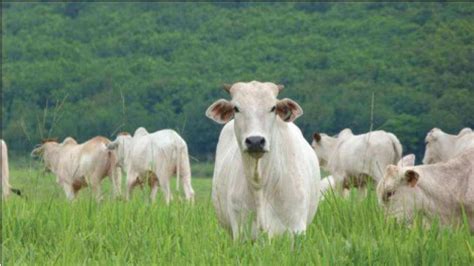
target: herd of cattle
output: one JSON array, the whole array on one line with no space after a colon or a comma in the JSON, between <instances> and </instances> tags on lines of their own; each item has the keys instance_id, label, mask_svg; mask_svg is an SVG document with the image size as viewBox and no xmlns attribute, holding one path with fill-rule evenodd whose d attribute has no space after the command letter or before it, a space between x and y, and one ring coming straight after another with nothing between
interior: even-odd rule
<instances>
[{"instance_id":1,"label":"herd of cattle","mask_svg":"<svg viewBox=\"0 0 474 266\"><path fill-rule=\"evenodd\" d=\"M369 181L375 185L380 205L399 220L411 221L416 213L422 213L428 220L438 218L442 224L460 224L466 216L470 229L474 232L474 132L469 128L462 129L458 135L450 135L436 128L427 133L425 154L422 165L415 166L415 157L411 154L403 157L402 146L395 135L384 131L375 131L355 136L349 128L334 136L314 132L311 146L305 139L302 133L293 121L303 114L302 108L294 101L288 98L276 99L283 86L272 83L253 81L246 83L241 82L223 86L230 95L232 100L219 99L206 110L206 116L220 124L225 124L220 134L217 146L212 188L212 200L220 223L237 240L250 221L252 237L263 231L272 236L286 232L303 233L314 218L320 201L328 192L343 193L352 185L364 189ZM90 186L98 201L101 197L101 181L107 176L111 178L114 196L121 196L121 176L124 171L127 179L126 200L130 199L134 187L147 181L151 189L151 201L155 200L158 188L162 189L167 205L172 199L169 179L176 173L178 189L181 182L186 200L194 202L194 191L191 185L191 170L186 142L174 131L168 129L150 133L143 128L138 128L133 135L121 132L114 141L99 136L81 144L69 137L60 143L55 140L46 140L32 151L32 155L42 158L46 169L55 174L57 182L63 189L68 199L72 200L81 188ZM7 147L2 139L2 190L4 199L12 192L21 194L9 184ZM332 175L320 179L320 166Z\"/></svg>"}]
</instances>

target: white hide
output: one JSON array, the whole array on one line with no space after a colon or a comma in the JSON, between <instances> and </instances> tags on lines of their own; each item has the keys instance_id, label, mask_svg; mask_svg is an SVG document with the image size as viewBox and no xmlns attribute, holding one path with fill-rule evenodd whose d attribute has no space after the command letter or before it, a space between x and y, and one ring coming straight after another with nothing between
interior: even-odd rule
<instances>
[{"instance_id":1,"label":"white hide","mask_svg":"<svg viewBox=\"0 0 474 266\"><path fill-rule=\"evenodd\" d=\"M138 184L142 182L144 177L148 176L151 189L151 200L155 201L158 188L160 185L165 195L167 205L172 198L170 183L171 176L176 172L177 178L177 187L179 187L179 178L181 178L186 199L192 201L194 198L194 191L191 185L191 172L188 153L187 144L175 131L168 129L158 131L150 134L144 128L140 127L135 132L133 137L126 135L118 136L116 140L108 146L111 149L116 149L120 166L123 167L127 174L127 200L131 197L132 190Z\"/></svg>"},{"instance_id":2,"label":"white hide","mask_svg":"<svg viewBox=\"0 0 474 266\"><path fill-rule=\"evenodd\" d=\"M383 180L379 184L377 188L377 193L380 204L386 209L388 214L393 216L402 221L412 222L416 212L420 212L429 222L438 217L442 225L460 225L463 221L463 211L465 212L470 228L471 232L474 232L474 149L469 149L453 159L435 164L414 166L414 154L409 163L388 166ZM408 159L405 157L402 161Z\"/></svg>"},{"instance_id":3,"label":"white hide","mask_svg":"<svg viewBox=\"0 0 474 266\"><path fill-rule=\"evenodd\" d=\"M61 143L49 141L32 151L32 156L41 156L44 161L46 167L56 175L58 184L62 187L65 192L68 199L73 200L80 189L86 186L90 186L96 196L97 200L101 200L101 181L108 175L111 179L113 184L114 194L116 197L120 195L120 178L116 170L116 157L114 153L109 151L106 146L110 141L103 137L96 137L82 144L78 144L73 138L68 137Z\"/></svg>"},{"instance_id":4,"label":"white hide","mask_svg":"<svg viewBox=\"0 0 474 266\"><path fill-rule=\"evenodd\" d=\"M332 177L331 175L321 179L320 186L320 190L323 197L322 196L321 200L325 199L326 195L332 191L335 191L336 187L334 186L336 185L333 175Z\"/></svg>"},{"instance_id":5,"label":"white hide","mask_svg":"<svg viewBox=\"0 0 474 266\"><path fill-rule=\"evenodd\" d=\"M337 137L331 137L325 134L314 133L312 146L318 157L321 165L325 170L330 172L337 184L348 182L349 177L357 177L368 176L372 177L376 184L382 179L384 170L387 165L396 163L401 158L402 152L402 147L398 139L394 134L383 131L375 131L359 135L353 135L351 129L345 129L339 133Z\"/></svg>"},{"instance_id":6,"label":"white hide","mask_svg":"<svg viewBox=\"0 0 474 266\"><path fill-rule=\"evenodd\" d=\"M272 83L262 83L253 81L249 83L238 83L233 85L232 89L235 94L242 93L238 103L233 100L233 104L240 104L240 110L239 117L232 120L225 125L220 134L217 146L212 191L212 198L220 224L231 232L235 240L247 230L254 238L261 230L271 236L284 233L303 233L314 218L320 197L320 172L317 158L298 127L291 122L284 122L272 107L277 101L275 94L266 93L278 87ZM265 151L260 157L249 154L243 147L243 134L254 134L258 133L266 137ZM209 118L216 120L211 112L213 104L206 113ZM294 119L293 114L282 114L288 120ZM265 116L263 121L253 115L258 114ZM236 128L236 120L239 120L241 128ZM245 124L249 120L256 124ZM292 100L286 99L284 105ZM260 97L251 98L260 93Z\"/></svg>"},{"instance_id":7,"label":"white hide","mask_svg":"<svg viewBox=\"0 0 474 266\"><path fill-rule=\"evenodd\" d=\"M464 151L470 148L474 148L474 132L469 128L464 128L456 135L447 134L438 128L433 128L427 135L425 139L426 147L425 153L423 161L424 164L431 164L446 161L450 159L455 157L460 154Z\"/></svg>"},{"instance_id":8,"label":"white hide","mask_svg":"<svg viewBox=\"0 0 474 266\"><path fill-rule=\"evenodd\" d=\"M2 195L3 199L5 199L10 195L11 191L11 187L9 181L9 170L8 153L8 149L6 144L3 139L2 141L1 139L1 167L2 167L1 171L2 191Z\"/></svg>"}]
</instances>

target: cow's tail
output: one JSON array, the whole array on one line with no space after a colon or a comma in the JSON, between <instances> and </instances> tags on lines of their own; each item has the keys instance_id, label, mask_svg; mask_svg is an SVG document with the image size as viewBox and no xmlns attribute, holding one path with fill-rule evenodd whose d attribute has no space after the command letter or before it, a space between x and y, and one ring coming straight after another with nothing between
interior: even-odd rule
<instances>
[{"instance_id":1,"label":"cow's tail","mask_svg":"<svg viewBox=\"0 0 474 266\"><path fill-rule=\"evenodd\" d=\"M21 197L23 196L21 190L19 189L14 188L10 188L11 192L15 193L16 194Z\"/></svg>"},{"instance_id":2,"label":"cow's tail","mask_svg":"<svg viewBox=\"0 0 474 266\"><path fill-rule=\"evenodd\" d=\"M181 181L186 199L192 202L194 202L194 191L191 184L191 170L189 156L188 152L188 148L186 144L183 139L181 146L180 144L179 163L180 173L181 177Z\"/></svg>"},{"instance_id":3,"label":"cow's tail","mask_svg":"<svg viewBox=\"0 0 474 266\"><path fill-rule=\"evenodd\" d=\"M395 153L394 164L396 164L401 160L402 156L402 151L403 153L402 147L398 139L394 134L390 133L388 133L389 136L391 140L393 148L394 148Z\"/></svg>"}]
</instances>

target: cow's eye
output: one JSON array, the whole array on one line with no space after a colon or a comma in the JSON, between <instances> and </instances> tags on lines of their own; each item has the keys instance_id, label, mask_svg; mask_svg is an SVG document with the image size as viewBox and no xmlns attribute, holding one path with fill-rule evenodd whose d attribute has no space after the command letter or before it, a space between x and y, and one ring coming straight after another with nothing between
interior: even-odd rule
<instances>
[{"instance_id":1,"label":"cow's eye","mask_svg":"<svg viewBox=\"0 0 474 266\"><path fill-rule=\"evenodd\" d=\"M273 106L270 111L270 112L274 112L276 110L276 106Z\"/></svg>"},{"instance_id":2,"label":"cow's eye","mask_svg":"<svg viewBox=\"0 0 474 266\"><path fill-rule=\"evenodd\" d=\"M235 107L233 108L235 112L238 112L236 113L240 112L239 108L237 106L233 106Z\"/></svg>"}]
</instances>

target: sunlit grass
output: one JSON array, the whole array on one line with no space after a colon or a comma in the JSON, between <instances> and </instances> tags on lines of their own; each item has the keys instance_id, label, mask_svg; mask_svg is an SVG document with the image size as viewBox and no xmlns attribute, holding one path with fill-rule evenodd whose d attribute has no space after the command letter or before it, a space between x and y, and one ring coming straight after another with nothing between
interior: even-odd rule
<instances>
[{"instance_id":1,"label":"sunlit grass","mask_svg":"<svg viewBox=\"0 0 474 266\"><path fill-rule=\"evenodd\" d=\"M294 238L284 236L269 240L263 236L255 241L234 242L218 224L210 198L210 179L193 178L193 186L196 192L196 204L191 206L180 199L174 190L175 199L169 207L165 206L161 193L156 205L149 202L149 188L137 189L131 202L115 201L110 198L110 180L104 180L105 201L97 204L88 189L81 191L77 200L71 203L67 201L62 191L56 184L54 176L41 174L36 164L13 169L11 183L22 190L27 195L26 199L13 196L2 206L3 261L5 265L17 264L60 265L94 264L181 265L195 264L216 265L237 264L282 265L319 264L328 265L355 264L426 265L472 265L474 259L472 253L474 239L465 227L457 228L440 228L437 224L426 230L418 221L413 227L407 227L385 217L378 205L374 193L370 192L368 197L362 200L353 192L348 200L333 196L320 204L317 216L305 235Z\"/></svg>"}]
</instances>

